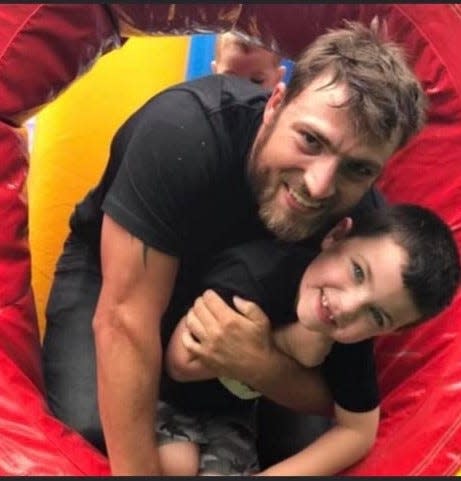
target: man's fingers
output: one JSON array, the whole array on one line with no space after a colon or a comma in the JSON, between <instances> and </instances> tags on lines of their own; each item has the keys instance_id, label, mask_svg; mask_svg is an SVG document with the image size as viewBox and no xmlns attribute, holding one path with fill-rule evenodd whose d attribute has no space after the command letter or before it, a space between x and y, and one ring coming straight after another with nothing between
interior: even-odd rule
<instances>
[{"instance_id":1,"label":"man's fingers","mask_svg":"<svg viewBox=\"0 0 461 481\"><path fill-rule=\"evenodd\" d=\"M220 324L222 324L232 320L234 320L240 316L239 312L234 309L227 304L215 291L208 289L210 290L205 291L202 297L203 303L209 311Z\"/></svg>"},{"instance_id":2,"label":"man's fingers","mask_svg":"<svg viewBox=\"0 0 461 481\"><path fill-rule=\"evenodd\" d=\"M259 306L253 302L243 299L237 296L233 296L233 301L235 306L242 315L255 322L260 323L268 323L269 321L265 313L261 310Z\"/></svg>"},{"instance_id":3,"label":"man's fingers","mask_svg":"<svg viewBox=\"0 0 461 481\"><path fill-rule=\"evenodd\" d=\"M206 328L201 321L196 315L192 307L186 315L185 322L186 327L190 334L195 337L198 342L203 341L206 337Z\"/></svg>"},{"instance_id":4,"label":"man's fingers","mask_svg":"<svg viewBox=\"0 0 461 481\"><path fill-rule=\"evenodd\" d=\"M207 289L202 296L203 301L207 308L213 313L217 308L218 312L220 309L228 307L227 303L212 289Z\"/></svg>"},{"instance_id":5,"label":"man's fingers","mask_svg":"<svg viewBox=\"0 0 461 481\"><path fill-rule=\"evenodd\" d=\"M192 354L197 355L200 348L201 347L200 342L199 343L189 330L184 330L181 337L182 342L185 348Z\"/></svg>"}]
</instances>

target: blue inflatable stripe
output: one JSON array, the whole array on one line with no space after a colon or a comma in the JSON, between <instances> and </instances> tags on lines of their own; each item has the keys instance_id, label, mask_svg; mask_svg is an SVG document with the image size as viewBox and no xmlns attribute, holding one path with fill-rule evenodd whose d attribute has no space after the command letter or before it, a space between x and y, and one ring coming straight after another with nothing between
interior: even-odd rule
<instances>
[{"instance_id":1,"label":"blue inflatable stripe","mask_svg":"<svg viewBox=\"0 0 461 481\"><path fill-rule=\"evenodd\" d=\"M199 77L211 74L211 62L214 58L214 54L216 35L212 34L198 34L192 36L189 49L189 56L186 76L186 80L192 80Z\"/></svg>"}]
</instances>

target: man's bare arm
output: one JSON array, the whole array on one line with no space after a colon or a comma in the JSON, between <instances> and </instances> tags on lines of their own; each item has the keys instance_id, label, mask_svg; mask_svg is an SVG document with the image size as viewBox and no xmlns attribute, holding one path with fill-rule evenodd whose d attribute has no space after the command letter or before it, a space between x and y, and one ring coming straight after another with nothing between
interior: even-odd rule
<instances>
[{"instance_id":1,"label":"man's bare arm","mask_svg":"<svg viewBox=\"0 0 461 481\"><path fill-rule=\"evenodd\" d=\"M194 356L186 349L182 340L184 335L187 335L188 330L185 324L186 317L184 316L177 325L172 335L166 350L164 363L166 370L172 379L181 382L196 381L210 379L216 377L215 373L204 365L198 358Z\"/></svg>"},{"instance_id":2,"label":"man's bare arm","mask_svg":"<svg viewBox=\"0 0 461 481\"><path fill-rule=\"evenodd\" d=\"M197 339L198 343L191 337L185 338L186 348L219 376L237 379L276 402L296 411L321 414L330 414L333 406L332 397L318 368L305 368L275 347L272 336L270 322L261 309L253 303L236 299L234 302L239 311L233 309L213 291L206 291L203 296L199 297L192 308L195 316L187 318L187 327Z\"/></svg>"},{"instance_id":3,"label":"man's bare arm","mask_svg":"<svg viewBox=\"0 0 461 481\"><path fill-rule=\"evenodd\" d=\"M161 360L160 321L169 301L177 272L178 260L145 246L108 217L104 215L101 243L101 255L103 284L93 321L93 328L95 333L99 408L112 472L115 475L157 475L161 474L155 438L154 426Z\"/></svg>"},{"instance_id":4,"label":"man's bare arm","mask_svg":"<svg viewBox=\"0 0 461 481\"><path fill-rule=\"evenodd\" d=\"M330 351L333 343L331 338L321 333L309 330L302 326L300 322L296 321L273 331L273 335L276 346L283 352L301 364L306 367L314 367L322 364Z\"/></svg>"}]
</instances>

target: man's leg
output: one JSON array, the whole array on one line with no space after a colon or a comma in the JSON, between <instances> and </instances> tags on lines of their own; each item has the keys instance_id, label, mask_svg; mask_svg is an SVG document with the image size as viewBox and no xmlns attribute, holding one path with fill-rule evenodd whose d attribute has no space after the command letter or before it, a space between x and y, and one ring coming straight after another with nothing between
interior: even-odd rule
<instances>
[{"instance_id":1,"label":"man's leg","mask_svg":"<svg viewBox=\"0 0 461 481\"><path fill-rule=\"evenodd\" d=\"M43 354L45 381L50 407L55 416L81 434L98 449L105 452L105 448L97 403L95 347L92 326L92 320L100 289L101 279L97 271L98 261L83 243L67 240L63 254L59 260L46 311L47 321L43 347Z\"/></svg>"}]
</instances>

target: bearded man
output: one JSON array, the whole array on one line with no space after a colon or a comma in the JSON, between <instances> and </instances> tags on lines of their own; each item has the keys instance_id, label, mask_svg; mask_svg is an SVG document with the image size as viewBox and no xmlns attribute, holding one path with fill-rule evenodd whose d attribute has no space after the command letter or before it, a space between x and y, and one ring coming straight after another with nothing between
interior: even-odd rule
<instances>
[{"instance_id":1,"label":"bearded man","mask_svg":"<svg viewBox=\"0 0 461 481\"><path fill-rule=\"evenodd\" d=\"M70 221L71 231L59 260L47 310L48 323L44 343L45 374L51 407L56 415L101 448L106 444L113 475L161 475L154 427L162 359L162 344L174 327L161 322L165 318L181 319L173 310L190 302L188 286L210 254L252 239L274 237L287 242L306 242L311 247L339 217L378 206L378 197L372 188L387 159L422 127L424 116L424 96L419 84L396 46L381 39L377 33L358 24L321 35L299 58L288 88L280 82L270 95L252 83L236 77L217 75L174 86L151 99L120 127L112 143L109 161L100 183L76 206ZM313 397L305 396L313 382L319 384L318 373L304 369L275 349L261 349L258 363L241 358L238 366L229 366L229 374L279 403L298 409L317 411L328 402L328 391ZM271 346L268 332L257 337L261 345Z\"/></svg>"}]
</instances>

